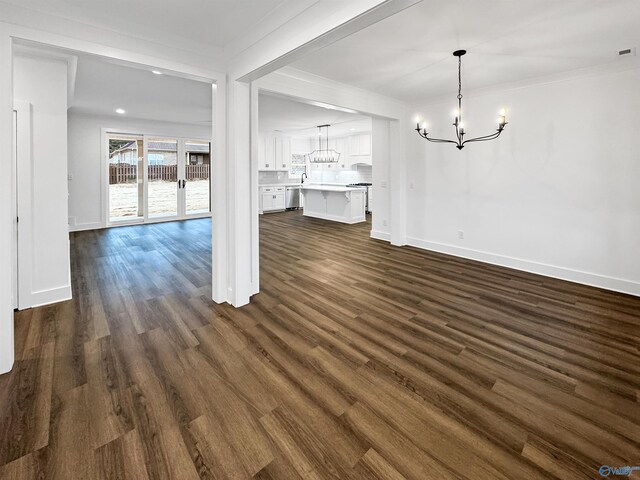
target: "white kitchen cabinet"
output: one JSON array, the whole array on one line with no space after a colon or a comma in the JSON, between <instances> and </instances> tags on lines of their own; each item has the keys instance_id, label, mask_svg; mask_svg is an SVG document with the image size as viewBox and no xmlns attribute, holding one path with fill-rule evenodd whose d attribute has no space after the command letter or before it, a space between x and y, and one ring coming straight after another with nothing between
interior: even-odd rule
<instances>
[{"instance_id":1,"label":"white kitchen cabinet","mask_svg":"<svg viewBox=\"0 0 640 480\"><path fill-rule=\"evenodd\" d=\"M262 213L273 211L280 211L285 210L285 187L260 187L260 209Z\"/></svg>"},{"instance_id":2,"label":"white kitchen cabinet","mask_svg":"<svg viewBox=\"0 0 640 480\"><path fill-rule=\"evenodd\" d=\"M280 137L280 145L276 149L276 153L277 169L280 170L289 171L291 168L291 137Z\"/></svg>"},{"instance_id":3,"label":"white kitchen cabinet","mask_svg":"<svg viewBox=\"0 0 640 480\"><path fill-rule=\"evenodd\" d=\"M265 136L260 136L259 153L259 170L275 170L275 150L274 137L270 135Z\"/></svg>"},{"instance_id":4,"label":"white kitchen cabinet","mask_svg":"<svg viewBox=\"0 0 640 480\"><path fill-rule=\"evenodd\" d=\"M371 156L371 134L357 134L359 135L354 135L349 138L350 144L350 154L353 156Z\"/></svg>"},{"instance_id":5,"label":"white kitchen cabinet","mask_svg":"<svg viewBox=\"0 0 640 480\"><path fill-rule=\"evenodd\" d=\"M289 171L291 163L291 139L279 133L274 133L262 137L260 141L259 171Z\"/></svg>"},{"instance_id":6,"label":"white kitchen cabinet","mask_svg":"<svg viewBox=\"0 0 640 480\"><path fill-rule=\"evenodd\" d=\"M371 141L372 139L371 134L360 134L349 137L349 165L357 164L372 165L372 152Z\"/></svg>"}]
</instances>

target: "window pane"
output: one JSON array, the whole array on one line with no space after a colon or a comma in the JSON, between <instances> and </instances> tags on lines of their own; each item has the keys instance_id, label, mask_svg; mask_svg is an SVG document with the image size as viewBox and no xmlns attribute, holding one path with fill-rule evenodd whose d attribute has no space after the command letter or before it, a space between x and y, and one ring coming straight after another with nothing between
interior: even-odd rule
<instances>
[{"instance_id":1,"label":"window pane","mask_svg":"<svg viewBox=\"0 0 640 480\"><path fill-rule=\"evenodd\" d=\"M194 214L210 212L210 143L205 141L196 141L188 140L185 145L185 178L186 182L185 187L186 214Z\"/></svg>"},{"instance_id":2,"label":"window pane","mask_svg":"<svg viewBox=\"0 0 640 480\"><path fill-rule=\"evenodd\" d=\"M109 163L109 218L111 222L126 221L143 217L143 196L141 168L143 157L143 137L122 135L108 135Z\"/></svg>"},{"instance_id":3,"label":"window pane","mask_svg":"<svg viewBox=\"0 0 640 480\"><path fill-rule=\"evenodd\" d=\"M147 146L148 154L148 217L153 218L177 215L178 185L177 139L167 138L149 138Z\"/></svg>"}]
</instances>

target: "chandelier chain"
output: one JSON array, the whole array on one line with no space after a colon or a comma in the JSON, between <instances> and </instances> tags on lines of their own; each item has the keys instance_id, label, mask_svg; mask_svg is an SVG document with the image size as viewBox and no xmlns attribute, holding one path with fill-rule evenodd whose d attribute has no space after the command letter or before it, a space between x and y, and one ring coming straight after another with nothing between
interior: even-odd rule
<instances>
[{"instance_id":1,"label":"chandelier chain","mask_svg":"<svg viewBox=\"0 0 640 480\"><path fill-rule=\"evenodd\" d=\"M458 57L458 64L459 62L458 68L459 72L458 77L458 97L457 97L459 100L462 99L461 88L461 57Z\"/></svg>"}]
</instances>

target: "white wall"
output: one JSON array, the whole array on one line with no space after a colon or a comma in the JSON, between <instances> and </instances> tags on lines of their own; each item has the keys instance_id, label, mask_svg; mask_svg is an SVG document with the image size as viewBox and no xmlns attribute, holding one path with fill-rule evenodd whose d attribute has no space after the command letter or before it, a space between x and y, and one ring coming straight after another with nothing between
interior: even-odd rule
<instances>
[{"instance_id":1,"label":"white wall","mask_svg":"<svg viewBox=\"0 0 640 480\"><path fill-rule=\"evenodd\" d=\"M103 160L101 156L101 129L108 128L116 131L146 134L201 138L206 139L211 137L211 126L201 125L193 125L126 118L128 117L94 116L74 113L70 111L68 117L68 148L69 152L68 163L68 171L72 178L69 182L69 224L71 231L104 227L105 200L101 198Z\"/></svg>"},{"instance_id":2,"label":"white wall","mask_svg":"<svg viewBox=\"0 0 640 480\"><path fill-rule=\"evenodd\" d=\"M32 234L31 238L20 238L20 247L31 251L31 272L30 305L35 306L71 298L69 242L67 227L67 68L66 60L16 56L14 60L14 98L32 103L32 135L31 158L18 158L19 162L32 162L32 176L30 184L32 200L32 208L30 221Z\"/></svg>"},{"instance_id":3,"label":"white wall","mask_svg":"<svg viewBox=\"0 0 640 480\"><path fill-rule=\"evenodd\" d=\"M640 123L640 70L635 69L488 93L465 96L463 106L466 130L473 136L490 133L494 127L499 109L507 106L509 124L501 137L491 142L470 144L459 152L454 146L429 143L410 132L407 183L408 192L407 227L409 244L640 295L640 256L637 251L640 238L640 150L637 141L637 128ZM451 115L455 100L454 94L449 102L416 108L416 112L427 116L434 136L452 136ZM464 231L464 239L458 239L458 231Z\"/></svg>"}]
</instances>

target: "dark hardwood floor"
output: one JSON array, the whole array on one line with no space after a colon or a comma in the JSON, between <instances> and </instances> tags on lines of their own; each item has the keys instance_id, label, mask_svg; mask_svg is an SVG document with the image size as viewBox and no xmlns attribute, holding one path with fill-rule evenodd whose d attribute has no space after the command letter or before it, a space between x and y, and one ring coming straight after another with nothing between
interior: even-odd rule
<instances>
[{"instance_id":1,"label":"dark hardwood floor","mask_svg":"<svg viewBox=\"0 0 640 480\"><path fill-rule=\"evenodd\" d=\"M294 212L261 217L261 293L241 310L210 301L210 220L196 220L72 234L73 301L17 313L15 323L17 360L13 371L0 377L0 478L21 479L319 479L595 479L600 466L640 465L640 299L543 277L410 248L398 248L368 238L369 224L349 226L306 218Z\"/></svg>"}]
</instances>

